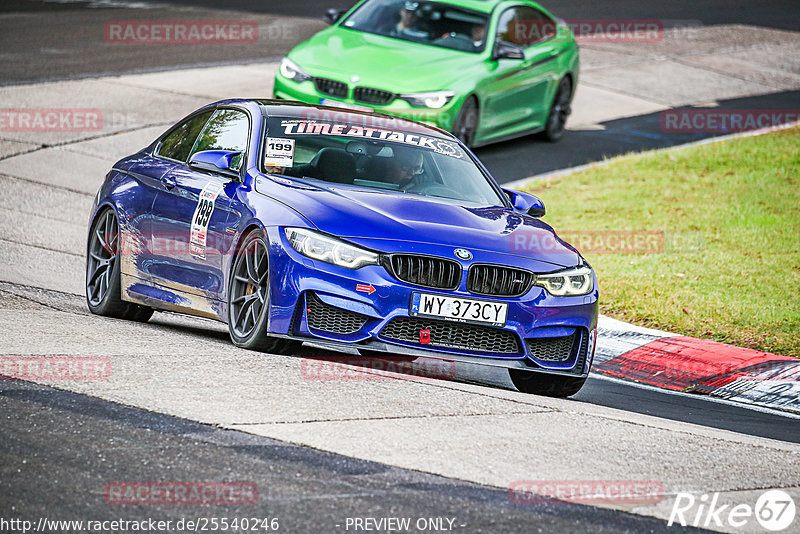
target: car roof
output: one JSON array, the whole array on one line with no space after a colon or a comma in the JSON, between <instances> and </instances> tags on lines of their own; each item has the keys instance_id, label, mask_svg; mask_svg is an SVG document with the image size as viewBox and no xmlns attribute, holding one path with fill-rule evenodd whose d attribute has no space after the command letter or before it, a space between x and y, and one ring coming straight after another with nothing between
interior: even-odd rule
<instances>
[{"instance_id":1,"label":"car roof","mask_svg":"<svg viewBox=\"0 0 800 534\"><path fill-rule=\"evenodd\" d=\"M496 5L508 0L434 0L441 3L448 4L486 13L490 13Z\"/></svg>"},{"instance_id":2,"label":"car roof","mask_svg":"<svg viewBox=\"0 0 800 534\"><path fill-rule=\"evenodd\" d=\"M394 130L454 140L456 138L452 133L437 127L382 113L361 111L337 107L309 104L297 101L278 99L269 99L257 98L253 99L233 98L210 103L194 111L191 115L222 106L239 106L245 108L255 105L260 109L265 118L278 118L317 121L326 121L341 124L349 124L370 128Z\"/></svg>"},{"instance_id":3,"label":"car roof","mask_svg":"<svg viewBox=\"0 0 800 534\"><path fill-rule=\"evenodd\" d=\"M288 119L322 121L362 126L370 128L393 130L421 134L439 138L454 139L452 134L442 129L387 114L360 111L336 107L308 104L295 101L276 99L230 99L217 102L209 106L231 105L253 103L260 107L264 116L268 118L272 117Z\"/></svg>"},{"instance_id":4,"label":"car roof","mask_svg":"<svg viewBox=\"0 0 800 534\"><path fill-rule=\"evenodd\" d=\"M443 4L447 4L485 13L491 13L497 5L509 2L509 0L431 0ZM520 4L531 4L536 2L530 2L527 0L518 0Z\"/></svg>"}]
</instances>

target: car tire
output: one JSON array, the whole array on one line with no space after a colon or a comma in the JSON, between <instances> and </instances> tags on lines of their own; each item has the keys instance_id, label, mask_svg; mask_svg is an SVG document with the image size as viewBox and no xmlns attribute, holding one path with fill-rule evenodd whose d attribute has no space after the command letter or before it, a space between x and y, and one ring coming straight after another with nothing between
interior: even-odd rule
<instances>
[{"instance_id":1,"label":"car tire","mask_svg":"<svg viewBox=\"0 0 800 534\"><path fill-rule=\"evenodd\" d=\"M567 119L571 112L572 84L569 78L566 77L561 79L554 95L542 136L546 141L555 142L562 138L564 133Z\"/></svg>"},{"instance_id":2,"label":"car tire","mask_svg":"<svg viewBox=\"0 0 800 534\"><path fill-rule=\"evenodd\" d=\"M299 341L267 336L270 279L269 274L268 247L261 231L255 230L247 234L243 239L234 258L228 295L228 323L231 340L236 346L250 350L279 354L288 354L294 352L303 344Z\"/></svg>"},{"instance_id":3,"label":"car tire","mask_svg":"<svg viewBox=\"0 0 800 534\"><path fill-rule=\"evenodd\" d=\"M120 234L117 218L113 209L107 208L97 215L91 227L88 241L85 285L87 305L91 313L103 316L145 322L152 316L154 309L121 300L120 264L119 251Z\"/></svg>"},{"instance_id":4,"label":"car tire","mask_svg":"<svg viewBox=\"0 0 800 534\"><path fill-rule=\"evenodd\" d=\"M474 143L479 124L479 111L477 99L473 96L470 96L465 99L453 124L453 134L461 140L466 146L471 148Z\"/></svg>"},{"instance_id":5,"label":"car tire","mask_svg":"<svg viewBox=\"0 0 800 534\"><path fill-rule=\"evenodd\" d=\"M509 369L509 375L512 382L520 392L544 396L564 398L574 395L581 389L587 378L560 376L562 375L553 375L520 369Z\"/></svg>"}]
</instances>

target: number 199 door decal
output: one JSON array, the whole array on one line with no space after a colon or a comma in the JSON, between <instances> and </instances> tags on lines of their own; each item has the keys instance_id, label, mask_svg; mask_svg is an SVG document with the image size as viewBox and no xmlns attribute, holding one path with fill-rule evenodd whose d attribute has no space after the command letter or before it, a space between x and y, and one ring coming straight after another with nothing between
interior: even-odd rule
<instances>
[{"instance_id":1,"label":"number 199 door decal","mask_svg":"<svg viewBox=\"0 0 800 534\"><path fill-rule=\"evenodd\" d=\"M210 183L204 187L199 196L199 200L193 216L190 233L190 251L192 255L205 260L206 254L207 232L210 221L215 205L215 201L222 189L222 185Z\"/></svg>"}]
</instances>

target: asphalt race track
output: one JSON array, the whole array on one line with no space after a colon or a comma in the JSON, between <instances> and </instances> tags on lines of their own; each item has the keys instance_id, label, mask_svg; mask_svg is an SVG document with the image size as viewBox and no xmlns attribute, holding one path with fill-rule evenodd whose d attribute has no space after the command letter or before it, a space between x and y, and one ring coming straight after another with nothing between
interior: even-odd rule
<instances>
[{"instance_id":1,"label":"asphalt race track","mask_svg":"<svg viewBox=\"0 0 800 534\"><path fill-rule=\"evenodd\" d=\"M505 374L474 367L459 368L455 380L424 380L354 367L354 380L308 380L301 363L338 356L308 344L294 357L272 356L234 349L223 324L161 312L144 325L90 316L80 291L87 210L92 196L82 185L103 176L82 177L79 186L60 183L57 177L23 178L0 171L0 320L3 355L107 355L115 372L110 381L43 385L19 380L0 380L0 519L112 520L242 517L278 518L282 532L355 532L347 518L403 517L440 519L455 532L673 532L665 523L676 491L719 492L724 503L752 502L766 488L783 488L797 497L800 486L800 418L593 376L570 401L541 398L516 393ZM173 1L174 8L162 2L53 2L6 0L0 7L0 91L27 83L274 60L323 26L318 15L335 2ZM501 181L507 182L632 151L670 146L700 139L710 134L664 135L659 128L659 111L648 111L569 131L557 146L525 138L479 149L478 155ZM774 1L731 6L723 1L644 4L632 0L592 1L544 3L564 18L655 18L800 31L795 2ZM270 43L210 47L154 46L123 49L104 47L95 30L109 20L151 18L241 19L245 16L272 30ZM103 489L110 481L249 481L258 485L258 504L241 506L124 506L108 504ZM657 480L667 490L664 501L641 506L605 502L594 506L558 501L519 503L509 497L508 485L516 480L601 480ZM790 89L716 100L720 109L797 109L800 91ZM16 532L0 522L0 532Z\"/></svg>"},{"instance_id":2,"label":"asphalt race track","mask_svg":"<svg viewBox=\"0 0 800 534\"><path fill-rule=\"evenodd\" d=\"M108 520L124 514L94 496L106 480L159 480L167 469L175 480L245 480L257 482L262 499L256 507L216 507L212 513L202 507L128 507L124 513L125 519L179 520L186 517L237 516L278 518L283 532L326 532L345 531L346 518L362 515L454 519L453 530L465 532L491 532L528 533L533 525L545 532L591 531L601 533L632 532L669 532L668 527L659 519L568 503L516 504L509 502L508 491L334 454L238 432L225 430L28 383L4 383L0 403L3 412L15 416L4 420L0 430L3 466L22 466L17 472L4 472L0 484L3 516L12 508L19 516L35 518Z\"/></svg>"},{"instance_id":3,"label":"asphalt race track","mask_svg":"<svg viewBox=\"0 0 800 534\"><path fill-rule=\"evenodd\" d=\"M4 17L0 24L3 53L0 57L0 84L132 71L282 57L293 46L326 25L319 19L328 7L349 7L353 1L317 0L298 2L231 0L222 3L215 0L176 0L169 2L148 0L105 2L101 0L66 1L20 0L5 0L0 7L0 13L16 13L13 17ZM761 2L740 3L733 8L727 0L713 0L699 3L688 0L653 4L629 0L593 1L589 0L573 1L558 0L541 3L557 15L568 20L607 19L662 20L665 26L690 22L706 25L719 24L743 24L796 31L800 30L800 18L785 15L796 11L796 3L791 0L769 0ZM165 12L198 19L241 19L244 14L248 20L271 24L268 44L234 45L196 49L178 46L119 51L99 46L103 40L93 30L98 24L126 18L133 10L112 8L129 5L149 7L134 10L136 19L163 18ZM295 19L287 28L282 24L282 17L303 17L307 21L300 26ZM183 7L184 12L165 8L166 4ZM239 17L227 17L235 12Z\"/></svg>"},{"instance_id":4,"label":"asphalt race track","mask_svg":"<svg viewBox=\"0 0 800 534\"><path fill-rule=\"evenodd\" d=\"M345 7L350 3L317 1L292 3L237 0L220 4L212 0L179 0L170 4L148 0L132 2L6 0L0 7L0 22L0 42L4 51L0 56L0 86L37 81L72 79L136 72L148 72L191 67L233 64L244 61L276 61L298 43L326 26L320 16L328 6ZM477 154L500 182L508 182L633 151L677 145L715 135L710 133L665 133L660 129L658 112L634 112L630 117L597 122L590 127L568 130L562 143L552 145L530 136L478 149ZM613 2L550 2L545 5L566 19L631 19L660 20L664 27L703 24L751 25L784 30L800 30L799 18L783 16L794 3L783 0L753 3L730 9L726 1L663 3L655 6L628 0L617 0ZM261 32L260 42L202 46L139 45L115 46L105 42L99 29L110 21L132 19L173 19L178 16L189 19L210 20L247 20L260 24ZM800 90L778 91L773 89L751 96L718 100L715 105L722 109L794 109L800 101ZM660 48L652 59L658 60L672 51ZM270 92L265 86L264 94L240 96L267 96ZM699 54L689 47L685 54Z\"/></svg>"}]
</instances>

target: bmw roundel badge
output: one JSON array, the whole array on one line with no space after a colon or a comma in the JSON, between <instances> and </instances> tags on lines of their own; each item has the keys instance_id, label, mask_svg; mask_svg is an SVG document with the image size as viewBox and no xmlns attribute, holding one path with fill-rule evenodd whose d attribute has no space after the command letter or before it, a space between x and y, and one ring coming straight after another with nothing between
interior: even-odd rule
<instances>
[{"instance_id":1,"label":"bmw roundel badge","mask_svg":"<svg viewBox=\"0 0 800 534\"><path fill-rule=\"evenodd\" d=\"M471 252L465 249L458 248L460 249L455 249L454 253L456 257L462 260L468 260L472 259L473 256Z\"/></svg>"}]
</instances>

